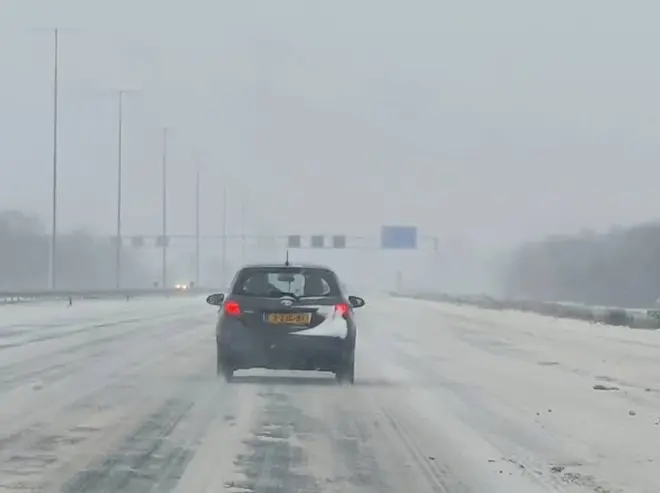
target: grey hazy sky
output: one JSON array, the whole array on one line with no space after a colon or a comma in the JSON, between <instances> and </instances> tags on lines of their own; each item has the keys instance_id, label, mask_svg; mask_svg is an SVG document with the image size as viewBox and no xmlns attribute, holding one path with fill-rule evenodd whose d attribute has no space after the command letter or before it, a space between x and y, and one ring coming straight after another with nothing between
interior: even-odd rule
<instances>
[{"instance_id":1,"label":"grey hazy sky","mask_svg":"<svg viewBox=\"0 0 660 493\"><path fill-rule=\"evenodd\" d=\"M126 233L160 231L160 125L172 125L170 203L171 231L193 231L193 158L197 148L204 165L204 229L219 232L222 185L229 184L232 205L244 195L251 219L287 234L293 221L301 232L338 232L376 234L381 223L417 224L428 234L466 237L485 242L515 241L543 234L653 219L660 210L660 97L660 66L657 62L660 6L657 1L563 0L542 3L528 0L419 1L363 0L342 1L96 0L2 0L0 4L0 206L31 209L47 216L49 204L51 121L51 41L43 27L77 28L61 36L61 220L64 228L92 225L102 233L114 231L115 185L115 101L106 91L121 87L142 88L142 93L129 96L126 103L125 192ZM231 228L238 228L238 207L230 211Z\"/></svg>"}]
</instances>

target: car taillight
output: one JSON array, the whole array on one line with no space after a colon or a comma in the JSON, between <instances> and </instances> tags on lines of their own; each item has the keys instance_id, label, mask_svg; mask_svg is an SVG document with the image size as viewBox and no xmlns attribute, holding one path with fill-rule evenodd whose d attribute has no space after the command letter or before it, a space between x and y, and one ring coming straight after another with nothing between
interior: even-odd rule
<instances>
[{"instance_id":1,"label":"car taillight","mask_svg":"<svg viewBox=\"0 0 660 493\"><path fill-rule=\"evenodd\" d=\"M232 316L240 316L241 314L241 309L239 303L235 301L229 301L224 303L224 311L227 315Z\"/></svg>"},{"instance_id":2,"label":"car taillight","mask_svg":"<svg viewBox=\"0 0 660 493\"><path fill-rule=\"evenodd\" d=\"M335 309L336 313L340 316L344 317L345 318L347 317L350 311L350 308L348 304L343 303L335 305Z\"/></svg>"}]
</instances>

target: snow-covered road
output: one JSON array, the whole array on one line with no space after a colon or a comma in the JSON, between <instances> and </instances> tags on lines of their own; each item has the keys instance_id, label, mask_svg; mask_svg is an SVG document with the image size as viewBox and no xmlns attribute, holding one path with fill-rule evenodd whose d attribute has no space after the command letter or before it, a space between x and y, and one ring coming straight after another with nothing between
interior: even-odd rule
<instances>
[{"instance_id":1,"label":"snow-covered road","mask_svg":"<svg viewBox=\"0 0 660 493\"><path fill-rule=\"evenodd\" d=\"M0 492L206 492L263 493L363 492L534 493L539 492L656 493L660 491L660 333L599 326L520 313L488 311L424 301L375 297L360 311L356 385L340 388L328 374L254 371L238 372L234 383L227 384L215 377L214 330L215 310L199 299L186 299L83 302L68 308L60 303L0 307Z\"/></svg>"}]
</instances>

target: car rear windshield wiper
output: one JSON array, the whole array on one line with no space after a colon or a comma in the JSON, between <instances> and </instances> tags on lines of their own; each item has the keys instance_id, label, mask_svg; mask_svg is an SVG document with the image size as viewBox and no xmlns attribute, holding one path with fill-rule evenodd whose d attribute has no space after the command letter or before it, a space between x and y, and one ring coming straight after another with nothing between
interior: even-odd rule
<instances>
[{"instance_id":1,"label":"car rear windshield wiper","mask_svg":"<svg viewBox=\"0 0 660 493\"><path fill-rule=\"evenodd\" d=\"M277 291L271 291L266 293L254 293L246 292L240 293L244 296L271 298L292 297L298 300L300 297L294 293L285 292Z\"/></svg>"},{"instance_id":2,"label":"car rear windshield wiper","mask_svg":"<svg viewBox=\"0 0 660 493\"><path fill-rule=\"evenodd\" d=\"M296 293L286 292L281 292L281 294L277 297L292 297L296 299L298 299L302 297L295 294Z\"/></svg>"}]
</instances>

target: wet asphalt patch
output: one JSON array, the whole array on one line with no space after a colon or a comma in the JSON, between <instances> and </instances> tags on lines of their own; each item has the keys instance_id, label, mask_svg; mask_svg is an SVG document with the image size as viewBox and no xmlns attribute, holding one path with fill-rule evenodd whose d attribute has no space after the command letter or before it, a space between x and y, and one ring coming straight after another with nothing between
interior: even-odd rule
<instances>
[{"instance_id":1,"label":"wet asphalt patch","mask_svg":"<svg viewBox=\"0 0 660 493\"><path fill-rule=\"evenodd\" d=\"M319 424L305 415L290 402L287 395L270 390L259 393L264 400L263 409L249 439L244 442L248 450L245 454L237 456L234 462L237 471L243 476L243 480L231 482L224 485L231 491L239 491L247 493L322 493L320 489L313 478L306 474L307 458L302 442L305 435L317 431Z\"/></svg>"},{"instance_id":2,"label":"wet asphalt patch","mask_svg":"<svg viewBox=\"0 0 660 493\"><path fill-rule=\"evenodd\" d=\"M179 446L168 438L173 430L193 406L191 401L179 399L168 400L158 411L147 418L114 452L107 456L99 463L81 472L61 488L62 493L83 493L93 491L135 493L152 490L154 485L158 484L158 491L167 492L174 489L193 454L192 450Z\"/></svg>"}]
</instances>

